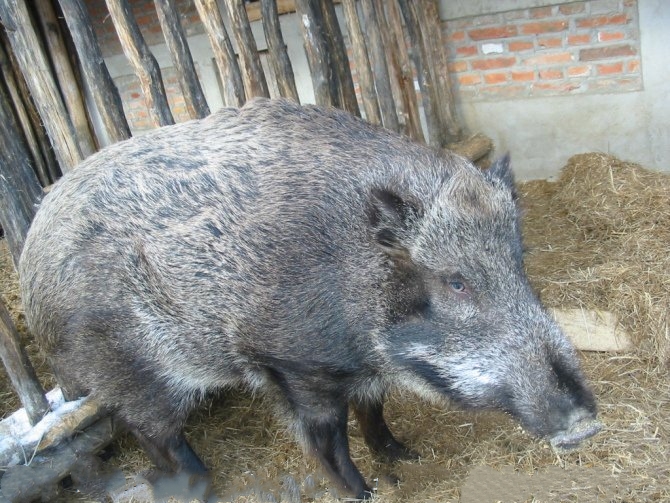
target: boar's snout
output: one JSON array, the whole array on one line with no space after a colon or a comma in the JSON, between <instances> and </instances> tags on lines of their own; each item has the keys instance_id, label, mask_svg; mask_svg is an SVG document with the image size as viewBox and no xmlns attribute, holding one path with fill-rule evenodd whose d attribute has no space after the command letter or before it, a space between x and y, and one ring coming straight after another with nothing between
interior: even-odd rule
<instances>
[{"instance_id":1,"label":"boar's snout","mask_svg":"<svg viewBox=\"0 0 670 503\"><path fill-rule=\"evenodd\" d=\"M568 426L551 436L549 440L553 448L560 451L567 451L576 448L585 440L593 436L602 429L602 423L596 419L595 412L582 408L573 411L568 420Z\"/></svg>"}]
</instances>

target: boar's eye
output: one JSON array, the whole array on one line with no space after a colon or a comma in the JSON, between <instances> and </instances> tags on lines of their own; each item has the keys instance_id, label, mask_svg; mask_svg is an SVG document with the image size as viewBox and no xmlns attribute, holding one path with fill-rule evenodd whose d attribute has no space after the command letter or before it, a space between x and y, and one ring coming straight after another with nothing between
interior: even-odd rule
<instances>
[{"instance_id":1,"label":"boar's eye","mask_svg":"<svg viewBox=\"0 0 670 503\"><path fill-rule=\"evenodd\" d=\"M465 293L466 291L466 287L464 283L460 281L449 281L449 286L454 292L459 293Z\"/></svg>"},{"instance_id":2,"label":"boar's eye","mask_svg":"<svg viewBox=\"0 0 670 503\"><path fill-rule=\"evenodd\" d=\"M466 281L459 275L443 278L444 283L451 291L460 296L471 296L471 290Z\"/></svg>"}]
</instances>

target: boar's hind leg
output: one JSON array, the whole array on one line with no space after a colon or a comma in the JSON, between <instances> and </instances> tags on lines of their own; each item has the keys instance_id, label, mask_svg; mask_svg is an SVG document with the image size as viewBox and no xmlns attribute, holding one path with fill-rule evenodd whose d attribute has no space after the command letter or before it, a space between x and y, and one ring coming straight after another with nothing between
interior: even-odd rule
<instances>
[{"instance_id":1,"label":"boar's hind leg","mask_svg":"<svg viewBox=\"0 0 670 503\"><path fill-rule=\"evenodd\" d=\"M394 438L385 421L383 415L383 401L377 401L372 402L362 401L357 401L352 404L355 415L366 443L373 452L391 462L396 460L417 458L417 455Z\"/></svg>"}]
</instances>

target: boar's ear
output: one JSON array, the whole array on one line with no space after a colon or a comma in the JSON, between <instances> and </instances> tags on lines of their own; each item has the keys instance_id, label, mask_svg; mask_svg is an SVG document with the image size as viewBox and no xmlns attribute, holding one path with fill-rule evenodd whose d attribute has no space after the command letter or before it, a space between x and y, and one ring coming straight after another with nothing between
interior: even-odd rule
<instances>
[{"instance_id":1,"label":"boar's ear","mask_svg":"<svg viewBox=\"0 0 670 503\"><path fill-rule=\"evenodd\" d=\"M487 169L485 173L488 179L494 182L497 181L501 182L503 186L509 189L512 193L516 201L517 195L513 173L511 169L510 155L508 151L506 154L499 158Z\"/></svg>"},{"instance_id":2,"label":"boar's ear","mask_svg":"<svg viewBox=\"0 0 670 503\"><path fill-rule=\"evenodd\" d=\"M407 247L408 231L413 221L420 217L422 211L419 204L402 197L388 189L375 188L371 190L368 212L369 221L377 244L392 258L409 258L409 253Z\"/></svg>"}]
</instances>

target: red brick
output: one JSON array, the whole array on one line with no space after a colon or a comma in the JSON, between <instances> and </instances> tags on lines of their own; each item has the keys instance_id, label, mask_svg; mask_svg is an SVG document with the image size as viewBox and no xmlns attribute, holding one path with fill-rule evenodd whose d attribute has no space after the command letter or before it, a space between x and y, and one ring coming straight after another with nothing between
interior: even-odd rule
<instances>
[{"instance_id":1,"label":"red brick","mask_svg":"<svg viewBox=\"0 0 670 503\"><path fill-rule=\"evenodd\" d=\"M552 48L561 47L563 42L561 38L557 38L553 37L554 38L538 38L538 46L545 48Z\"/></svg>"},{"instance_id":2,"label":"red brick","mask_svg":"<svg viewBox=\"0 0 670 503\"><path fill-rule=\"evenodd\" d=\"M618 63L596 65L598 75L609 75L622 73L624 66L623 62L616 62Z\"/></svg>"},{"instance_id":3,"label":"red brick","mask_svg":"<svg viewBox=\"0 0 670 503\"><path fill-rule=\"evenodd\" d=\"M565 15L570 15L579 13L584 12L585 8L585 3L572 3L570 4L559 5L559 13Z\"/></svg>"},{"instance_id":4,"label":"red brick","mask_svg":"<svg viewBox=\"0 0 670 503\"><path fill-rule=\"evenodd\" d=\"M466 57L475 55L478 53L477 46L464 46L460 47L457 47L456 50L457 55Z\"/></svg>"},{"instance_id":5,"label":"red brick","mask_svg":"<svg viewBox=\"0 0 670 503\"><path fill-rule=\"evenodd\" d=\"M514 42L508 42L508 50L511 52L518 52L528 50L535 48L533 42L523 41L516 41Z\"/></svg>"},{"instance_id":6,"label":"red brick","mask_svg":"<svg viewBox=\"0 0 670 503\"><path fill-rule=\"evenodd\" d=\"M463 41L465 38L465 32L461 30L459 31L452 32L448 34L448 40L452 42Z\"/></svg>"},{"instance_id":7,"label":"red brick","mask_svg":"<svg viewBox=\"0 0 670 503\"><path fill-rule=\"evenodd\" d=\"M626 63L626 71L629 73L638 73L640 70L640 61L638 60L633 60Z\"/></svg>"},{"instance_id":8,"label":"red brick","mask_svg":"<svg viewBox=\"0 0 670 503\"><path fill-rule=\"evenodd\" d=\"M507 74L503 73L488 73L484 75L484 80L486 84L500 84L508 81Z\"/></svg>"},{"instance_id":9,"label":"red brick","mask_svg":"<svg viewBox=\"0 0 670 503\"><path fill-rule=\"evenodd\" d=\"M541 22L527 23L521 26L521 34L538 34L545 33L562 31L566 29L568 25L567 21L549 21L545 22Z\"/></svg>"},{"instance_id":10,"label":"red brick","mask_svg":"<svg viewBox=\"0 0 670 503\"><path fill-rule=\"evenodd\" d=\"M539 78L543 80L555 80L563 78L563 71L559 69L546 69L539 71Z\"/></svg>"},{"instance_id":11,"label":"red brick","mask_svg":"<svg viewBox=\"0 0 670 503\"><path fill-rule=\"evenodd\" d=\"M535 19L550 17L552 16L552 7L551 6L547 7L542 7L529 9L530 18Z\"/></svg>"},{"instance_id":12,"label":"red brick","mask_svg":"<svg viewBox=\"0 0 670 503\"><path fill-rule=\"evenodd\" d=\"M572 61L573 57L571 53L567 52L553 52L555 53L539 54L534 56L526 59L524 63L528 65L546 65L551 64L564 63Z\"/></svg>"},{"instance_id":13,"label":"red brick","mask_svg":"<svg viewBox=\"0 0 670 503\"><path fill-rule=\"evenodd\" d=\"M580 88L579 84L572 82L537 82L532 84L533 91L550 91L554 93L567 93Z\"/></svg>"},{"instance_id":14,"label":"red brick","mask_svg":"<svg viewBox=\"0 0 670 503\"><path fill-rule=\"evenodd\" d=\"M625 37L625 33L619 31L615 32L598 32L598 40L601 42L605 42L623 40Z\"/></svg>"},{"instance_id":15,"label":"red brick","mask_svg":"<svg viewBox=\"0 0 670 503\"><path fill-rule=\"evenodd\" d=\"M463 86L471 86L476 85L481 83L481 75L474 73L458 75L458 82Z\"/></svg>"},{"instance_id":16,"label":"red brick","mask_svg":"<svg viewBox=\"0 0 670 503\"><path fill-rule=\"evenodd\" d=\"M514 81L531 81L535 80L535 72L533 71L512 71L511 75L511 79Z\"/></svg>"},{"instance_id":17,"label":"red brick","mask_svg":"<svg viewBox=\"0 0 670 503\"><path fill-rule=\"evenodd\" d=\"M505 38L511 37L517 35L517 27L513 25L507 25L509 26L504 26L485 28L470 30L468 33L471 39L476 41L483 40Z\"/></svg>"},{"instance_id":18,"label":"red brick","mask_svg":"<svg viewBox=\"0 0 670 503\"><path fill-rule=\"evenodd\" d=\"M504 68L512 66L516 63L516 58L512 57L501 57L499 58L491 58L475 60L471 62L472 68L476 70L489 70L493 69Z\"/></svg>"},{"instance_id":19,"label":"red brick","mask_svg":"<svg viewBox=\"0 0 670 503\"><path fill-rule=\"evenodd\" d=\"M628 21L628 16L626 13L614 14L616 15L602 16L584 18L576 20L576 26L579 28L590 28L603 26L610 25L617 25L626 24Z\"/></svg>"},{"instance_id":20,"label":"red brick","mask_svg":"<svg viewBox=\"0 0 670 503\"><path fill-rule=\"evenodd\" d=\"M569 77L574 77L587 76L590 74L591 68L589 65L581 65L577 66L572 66L567 68L567 73Z\"/></svg>"},{"instance_id":21,"label":"red brick","mask_svg":"<svg viewBox=\"0 0 670 503\"><path fill-rule=\"evenodd\" d=\"M632 45L624 44L615 46L581 49L579 53L579 59L582 61L591 61L595 60L637 55L637 50Z\"/></svg>"},{"instance_id":22,"label":"red brick","mask_svg":"<svg viewBox=\"0 0 670 503\"><path fill-rule=\"evenodd\" d=\"M467 70L468 66L467 62L466 62L462 60L458 60L456 61L452 61L448 62L448 70L455 73L462 72Z\"/></svg>"},{"instance_id":23,"label":"red brick","mask_svg":"<svg viewBox=\"0 0 670 503\"><path fill-rule=\"evenodd\" d=\"M591 39L591 34L576 34L574 35L568 35L567 40L569 45L581 45L590 43Z\"/></svg>"}]
</instances>

